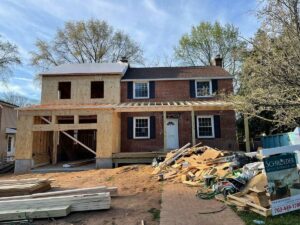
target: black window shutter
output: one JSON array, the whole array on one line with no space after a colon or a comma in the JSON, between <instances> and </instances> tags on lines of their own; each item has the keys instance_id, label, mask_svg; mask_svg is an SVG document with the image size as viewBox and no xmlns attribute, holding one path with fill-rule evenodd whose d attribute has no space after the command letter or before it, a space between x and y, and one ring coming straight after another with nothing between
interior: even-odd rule
<instances>
[{"instance_id":1,"label":"black window shutter","mask_svg":"<svg viewBox=\"0 0 300 225\"><path fill-rule=\"evenodd\" d=\"M190 96L191 98L195 98L196 97L195 88L195 80L190 80Z\"/></svg>"},{"instance_id":2,"label":"black window shutter","mask_svg":"<svg viewBox=\"0 0 300 225\"><path fill-rule=\"evenodd\" d=\"M127 135L128 139L133 139L133 117L128 117L127 120Z\"/></svg>"},{"instance_id":3,"label":"black window shutter","mask_svg":"<svg viewBox=\"0 0 300 225\"><path fill-rule=\"evenodd\" d=\"M149 89L150 97L151 98L155 98L155 81L150 81L149 84L149 88L150 90Z\"/></svg>"},{"instance_id":4,"label":"black window shutter","mask_svg":"<svg viewBox=\"0 0 300 225\"><path fill-rule=\"evenodd\" d=\"M212 79L212 92L213 94L217 94L218 90L218 80L214 79L213 81Z\"/></svg>"},{"instance_id":5,"label":"black window shutter","mask_svg":"<svg viewBox=\"0 0 300 225\"><path fill-rule=\"evenodd\" d=\"M215 138L221 138L221 132L220 119L220 115L214 115L214 126Z\"/></svg>"},{"instance_id":6,"label":"black window shutter","mask_svg":"<svg viewBox=\"0 0 300 225\"><path fill-rule=\"evenodd\" d=\"M129 99L133 99L133 82L127 82L127 98Z\"/></svg>"},{"instance_id":7,"label":"black window shutter","mask_svg":"<svg viewBox=\"0 0 300 225\"><path fill-rule=\"evenodd\" d=\"M155 116L151 116L150 119L150 137L151 139L155 139L156 137L156 129Z\"/></svg>"}]
</instances>

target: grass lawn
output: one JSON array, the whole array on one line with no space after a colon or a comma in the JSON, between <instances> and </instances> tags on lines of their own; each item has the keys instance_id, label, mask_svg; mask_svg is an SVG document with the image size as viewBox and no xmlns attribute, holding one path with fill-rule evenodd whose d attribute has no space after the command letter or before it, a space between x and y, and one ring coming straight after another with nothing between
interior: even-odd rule
<instances>
[{"instance_id":1,"label":"grass lawn","mask_svg":"<svg viewBox=\"0 0 300 225\"><path fill-rule=\"evenodd\" d=\"M255 220L261 220L265 222L265 225L300 225L300 210L291 212L286 214L270 217L267 218L253 212L249 211L238 211L235 209L234 209L239 216L243 219L246 225L252 225L256 224L252 221Z\"/></svg>"}]
</instances>

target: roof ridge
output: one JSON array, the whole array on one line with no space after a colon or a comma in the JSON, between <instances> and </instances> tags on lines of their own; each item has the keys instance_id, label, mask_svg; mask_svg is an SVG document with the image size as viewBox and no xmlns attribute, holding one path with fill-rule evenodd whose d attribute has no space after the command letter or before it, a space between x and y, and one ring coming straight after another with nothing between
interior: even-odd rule
<instances>
[{"instance_id":1,"label":"roof ridge","mask_svg":"<svg viewBox=\"0 0 300 225\"><path fill-rule=\"evenodd\" d=\"M130 66L129 69L154 69L158 68L156 69L171 68L204 68L215 67L213 68L217 67L225 70L224 68L216 66L211 65L208 65L204 66L164 66L154 67L156 66L150 67L152 66L146 67L134 67Z\"/></svg>"}]
</instances>

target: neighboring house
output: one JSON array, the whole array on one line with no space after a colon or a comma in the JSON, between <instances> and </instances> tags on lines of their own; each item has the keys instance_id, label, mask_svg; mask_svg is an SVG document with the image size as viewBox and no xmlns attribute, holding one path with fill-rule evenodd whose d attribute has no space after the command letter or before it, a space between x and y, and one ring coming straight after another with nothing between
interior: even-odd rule
<instances>
[{"instance_id":1,"label":"neighboring house","mask_svg":"<svg viewBox=\"0 0 300 225\"><path fill-rule=\"evenodd\" d=\"M42 88L41 105L32 106L19 109L15 172L28 172L32 167L45 164L89 158L96 158L96 168L112 167L113 157L116 153L133 154L137 152L165 152L182 146L189 142L193 144L200 142L220 149L237 150L235 116L232 105L221 100L217 95L222 92L233 93L232 76L220 66L222 62L220 58L216 62L217 66L132 68L126 62L114 63L90 64L77 64L61 65L41 74L42 80Z\"/></svg>"},{"instance_id":2,"label":"neighboring house","mask_svg":"<svg viewBox=\"0 0 300 225\"><path fill-rule=\"evenodd\" d=\"M8 160L9 161L14 159L15 149L16 124L17 122L17 112L15 109L17 106L4 101L0 101L0 161L4 160Z\"/></svg>"}]
</instances>

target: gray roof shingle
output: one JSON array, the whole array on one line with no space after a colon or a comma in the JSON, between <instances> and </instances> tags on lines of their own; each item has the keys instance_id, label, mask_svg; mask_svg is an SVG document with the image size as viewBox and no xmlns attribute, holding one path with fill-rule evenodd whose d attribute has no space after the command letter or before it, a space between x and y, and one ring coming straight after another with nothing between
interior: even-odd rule
<instances>
[{"instance_id":1,"label":"gray roof shingle","mask_svg":"<svg viewBox=\"0 0 300 225\"><path fill-rule=\"evenodd\" d=\"M159 67L137 68L133 68L129 67L127 71L121 80L147 79L180 79L203 78L234 78L226 70L220 67L216 66L191 66L189 67Z\"/></svg>"}]
</instances>

